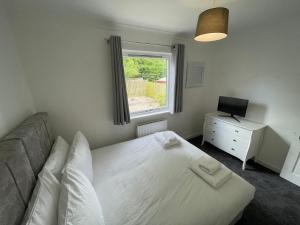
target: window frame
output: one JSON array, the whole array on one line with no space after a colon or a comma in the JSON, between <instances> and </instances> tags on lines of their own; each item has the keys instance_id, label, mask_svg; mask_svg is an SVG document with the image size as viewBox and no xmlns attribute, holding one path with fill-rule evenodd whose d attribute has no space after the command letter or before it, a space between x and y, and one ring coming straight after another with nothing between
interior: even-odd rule
<instances>
[{"instance_id":1,"label":"window frame","mask_svg":"<svg viewBox=\"0 0 300 225\"><path fill-rule=\"evenodd\" d=\"M150 116L160 114L166 113L170 113L172 112L171 107L172 106L171 102L172 102L174 98L174 94L172 92L173 89L171 84L173 79L171 79L171 67L172 53L170 52L166 52L146 51L136 50L122 49L122 57L128 56L137 57L162 58L167 59L167 69L166 80L167 84L166 99L166 106L154 109L146 110L138 112L130 112L130 118L132 119Z\"/></svg>"}]
</instances>

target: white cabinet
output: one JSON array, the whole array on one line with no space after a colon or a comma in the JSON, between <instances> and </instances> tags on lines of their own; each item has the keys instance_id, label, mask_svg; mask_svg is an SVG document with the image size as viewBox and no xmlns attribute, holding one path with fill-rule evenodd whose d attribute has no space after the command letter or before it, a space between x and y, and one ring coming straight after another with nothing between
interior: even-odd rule
<instances>
[{"instance_id":1,"label":"white cabinet","mask_svg":"<svg viewBox=\"0 0 300 225\"><path fill-rule=\"evenodd\" d=\"M205 115L205 119L203 131L203 140L202 144L206 141L217 147L222 150L238 158L243 161L243 171L246 165L246 161L251 158L255 157L263 138L263 134L265 126L266 125L244 119L240 119L240 123L230 117L226 117L218 116L222 113L210 113Z\"/></svg>"}]
</instances>

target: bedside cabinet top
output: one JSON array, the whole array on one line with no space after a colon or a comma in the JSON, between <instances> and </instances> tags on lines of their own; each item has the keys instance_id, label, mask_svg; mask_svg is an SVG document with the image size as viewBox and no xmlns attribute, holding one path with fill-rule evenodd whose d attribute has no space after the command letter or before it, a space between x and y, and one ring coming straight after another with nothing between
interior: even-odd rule
<instances>
[{"instance_id":1,"label":"bedside cabinet top","mask_svg":"<svg viewBox=\"0 0 300 225\"><path fill-rule=\"evenodd\" d=\"M238 122L232 118L228 117L223 117L219 115L226 115L225 113L219 112L212 112L214 113L209 113L205 114L206 117L216 119L221 121L235 126L238 127L253 131L253 130L257 130L265 128L267 126L264 124L253 121L248 120L244 118L239 117L237 118L241 121L239 122Z\"/></svg>"}]
</instances>

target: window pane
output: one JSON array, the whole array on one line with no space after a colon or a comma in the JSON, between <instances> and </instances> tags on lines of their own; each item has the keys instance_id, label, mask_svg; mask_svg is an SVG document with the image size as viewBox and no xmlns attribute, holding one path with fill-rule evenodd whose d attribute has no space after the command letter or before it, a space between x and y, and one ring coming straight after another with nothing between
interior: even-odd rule
<instances>
[{"instance_id":1,"label":"window pane","mask_svg":"<svg viewBox=\"0 0 300 225\"><path fill-rule=\"evenodd\" d=\"M124 62L124 68L126 80L126 84L129 104L130 113L134 113L141 112L158 109L162 108L167 107L167 82L168 60L165 58L158 58L143 56L124 56L123 60Z\"/></svg>"}]
</instances>

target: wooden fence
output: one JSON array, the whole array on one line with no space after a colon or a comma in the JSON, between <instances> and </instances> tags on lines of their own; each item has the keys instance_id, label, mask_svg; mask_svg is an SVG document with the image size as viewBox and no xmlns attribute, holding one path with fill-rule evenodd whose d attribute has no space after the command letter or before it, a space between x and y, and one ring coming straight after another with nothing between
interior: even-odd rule
<instances>
[{"instance_id":1,"label":"wooden fence","mask_svg":"<svg viewBox=\"0 0 300 225\"><path fill-rule=\"evenodd\" d=\"M127 93L129 98L143 96L149 97L155 99L161 105L165 105L166 103L166 97L167 85L166 83L152 82L148 81L138 78L139 79L132 78L128 78L127 80L126 78L126 83Z\"/></svg>"}]
</instances>

